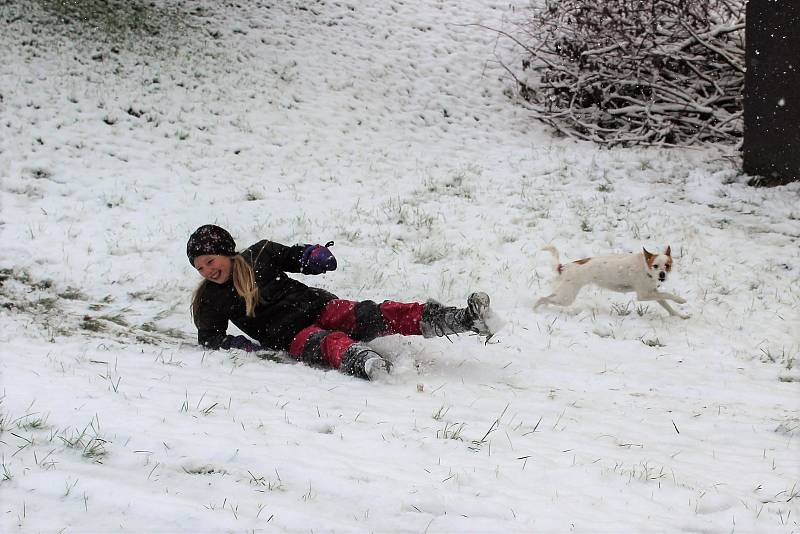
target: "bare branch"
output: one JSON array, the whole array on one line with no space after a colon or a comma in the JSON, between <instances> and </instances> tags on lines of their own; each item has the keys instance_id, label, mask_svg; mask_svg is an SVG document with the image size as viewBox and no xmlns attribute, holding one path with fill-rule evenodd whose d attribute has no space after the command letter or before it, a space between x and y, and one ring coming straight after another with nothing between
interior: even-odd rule
<instances>
[{"instance_id":1,"label":"bare branch","mask_svg":"<svg viewBox=\"0 0 800 534\"><path fill-rule=\"evenodd\" d=\"M615 0L599 4L589 0L561 0L543 8L530 8L519 21L507 22L507 27L499 30L478 24L473 25L496 32L502 39L509 39L523 54L509 61L498 56L498 60L513 81L519 96L537 117L564 135L608 145L643 144L665 146L722 141L736 143L742 134L741 112L744 77L744 0Z\"/></svg>"}]
</instances>

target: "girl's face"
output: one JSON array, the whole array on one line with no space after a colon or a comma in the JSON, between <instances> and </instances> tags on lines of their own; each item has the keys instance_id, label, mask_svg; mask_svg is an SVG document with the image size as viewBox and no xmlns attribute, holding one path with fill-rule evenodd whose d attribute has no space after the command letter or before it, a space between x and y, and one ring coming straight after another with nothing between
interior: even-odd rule
<instances>
[{"instance_id":1,"label":"girl's face","mask_svg":"<svg viewBox=\"0 0 800 534\"><path fill-rule=\"evenodd\" d=\"M230 277L232 268L232 258L222 255L204 255L194 258L194 265L202 277L214 283L222 284L228 281Z\"/></svg>"}]
</instances>

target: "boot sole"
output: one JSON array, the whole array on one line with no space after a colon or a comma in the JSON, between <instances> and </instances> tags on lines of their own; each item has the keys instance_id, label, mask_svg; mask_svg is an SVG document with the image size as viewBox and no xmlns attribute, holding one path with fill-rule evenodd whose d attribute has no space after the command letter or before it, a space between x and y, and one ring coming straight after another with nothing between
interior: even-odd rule
<instances>
[{"instance_id":1,"label":"boot sole","mask_svg":"<svg viewBox=\"0 0 800 534\"><path fill-rule=\"evenodd\" d=\"M491 337L493 334L486 323L486 315L490 308L490 297L484 292L474 292L468 298L468 308L474 324L476 326L475 331L479 334Z\"/></svg>"}]
</instances>

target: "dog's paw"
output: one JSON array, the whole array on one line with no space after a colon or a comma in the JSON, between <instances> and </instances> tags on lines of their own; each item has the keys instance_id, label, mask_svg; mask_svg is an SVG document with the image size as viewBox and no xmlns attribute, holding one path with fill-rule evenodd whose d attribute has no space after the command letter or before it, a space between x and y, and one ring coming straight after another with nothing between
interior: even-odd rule
<instances>
[{"instance_id":1,"label":"dog's paw","mask_svg":"<svg viewBox=\"0 0 800 534\"><path fill-rule=\"evenodd\" d=\"M691 316L690 314L686 314L678 313L678 317L685 320L691 318Z\"/></svg>"}]
</instances>

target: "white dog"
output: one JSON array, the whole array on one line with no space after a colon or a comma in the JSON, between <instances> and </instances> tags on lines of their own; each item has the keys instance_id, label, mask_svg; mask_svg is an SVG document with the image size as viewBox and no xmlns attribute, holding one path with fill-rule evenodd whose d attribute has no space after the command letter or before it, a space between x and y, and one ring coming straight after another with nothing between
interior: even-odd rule
<instances>
[{"instance_id":1,"label":"white dog","mask_svg":"<svg viewBox=\"0 0 800 534\"><path fill-rule=\"evenodd\" d=\"M566 265L560 263L558 251L551 244L541 249L551 252L554 258L558 275L552 293L539 299L534 306L534 310L544 304L564 306L570 305L575 299L582 287L591 283L603 288L619 292L635 292L639 301L656 301L671 315L678 316L685 319L689 317L674 310L666 300L671 300L680 304L686 303L685 299L671 293L658 291L658 284L665 281L673 262L669 245L663 254L652 254L643 248L643 253L609 255L578 260Z\"/></svg>"}]
</instances>

